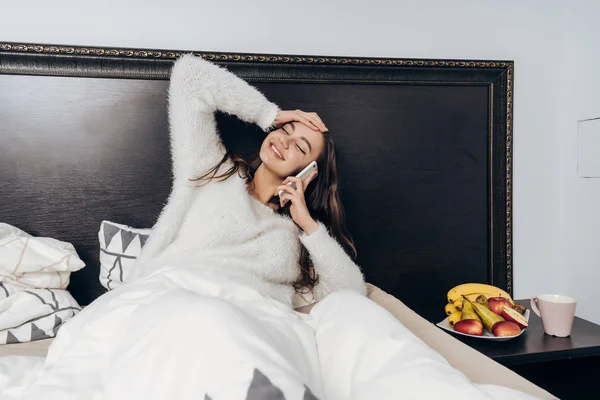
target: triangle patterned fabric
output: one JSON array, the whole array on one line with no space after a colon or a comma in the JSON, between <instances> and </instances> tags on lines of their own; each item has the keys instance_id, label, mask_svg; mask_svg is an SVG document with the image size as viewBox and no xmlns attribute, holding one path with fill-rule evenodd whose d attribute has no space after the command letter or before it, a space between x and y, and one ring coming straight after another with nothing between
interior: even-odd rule
<instances>
[{"instance_id":1,"label":"triangle patterned fabric","mask_svg":"<svg viewBox=\"0 0 600 400\"><path fill-rule=\"evenodd\" d=\"M32 289L21 292L22 298L21 300L25 305L28 312L20 316L20 320L15 320L13 326L4 326L0 331L0 344L7 344L22 343L52 338L55 337L63 323L71 318L81 310L79 306L69 293L65 290L41 289Z\"/></svg>"},{"instance_id":2,"label":"triangle patterned fabric","mask_svg":"<svg viewBox=\"0 0 600 400\"><path fill-rule=\"evenodd\" d=\"M9 331L7 331L7 335L6 344L11 344L22 343Z\"/></svg>"},{"instance_id":3,"label":"triangle patterned fabric","mask_svg":"<svg viewBox=\"0 0 600 400\"><path fill-rule=\"evenodd\" d=\"M247 392L246 400L286 400L282 390L273 384L268 377L265 376L262 372L254 368L253 377ZM303 400L319 400L310 390L306 385ZM212 398L207 394L205 394L204 400L212 400Z\"/></svg>"},{"instance_id":4,"label":"triangle patterned fabric","mask_svg":"<svg viewBox=\"0 0 600 400\"><path fill-rule=\"evenodd\" d=\"M144 246L146 242L149 237L149 235L145 235L141 234L139 235L141 247L143 247Z\"/></svg>"},{"instance_id":5,"label":"triangle patterned fabric","mask_svg":"<svg viewBox=\"0 0 600 400\"><path fill-rule=\"evenodd\" d=\"M44 332L44 331L37 327L36 324L32 323L31 326L31 341L40 340L45 339L53 337L48 335Z\"/></svg>"},{"instance_id":6,"label":"triangle patterned fabric","mask_svg":"<svg viewBox=\"0 0 600 400\"><path fill-rule=\"evenodd\" d=\"M117 288L125 283L123 279L129 275L128 272L133 266L142 249L149 237L152 229L138 229L108 221L102 221L98 235L100 244L100 282L108 291Z\"/></svg>"},{"instance_id":7,"label":"triangle patterned fabric","mask_svg":"<svg viewBox=\"0 0 600 400\"><path fill-rule=\"evenodd\" d=\"M257 369L255 369L253 377L248 392L246 400L285 400L283 393L278 387L274 386L270 380L263 374Z\"/></svg>"},{"instance_id":8,"label":"triangle patterned fabric","mask_svg":"<svg viewBox=\"0 0 600 400\"><path fill-rule=\"evenodd\" d=\"M123 230L120 231L121 234L122 246L123 253L124 251L125 253L127 249L133 240L137 235L138 234L129 231Z\"/></svg>"},{"instance_id":9,"label":"triangle patterned fabric","mask_svg":"<svg viewBox=\"0 0 600 400\"><path fill-rule=\"evenodd\" d=\"M104 242L106 245L106 247L108 247L112 239L120 230L119 228L113 225L107 224L103 224L104 232Z\"/></svg>"}]
</instances>

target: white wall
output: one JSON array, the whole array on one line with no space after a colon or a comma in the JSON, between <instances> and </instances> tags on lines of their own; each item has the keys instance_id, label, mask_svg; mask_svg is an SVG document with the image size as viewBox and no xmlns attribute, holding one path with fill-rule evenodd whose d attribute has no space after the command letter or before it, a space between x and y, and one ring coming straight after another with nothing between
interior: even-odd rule
<instances>
[{"instance_id":1,"label":"white wall","mask_svg":"<svg viewBox=\"0 0 600 400\"><path fill-rule=\"evenodd\" d=\"M566 124L562 139L564 151L564 164L562 168L563 201L561 228L563 251L560 268L561 289L566 293L570 293L579 299L577 315L600 324L600 303L597 285L600 281L600 178L585 179L577 177L577 120L600 117L600 30L597 25L600 15L600 3L596 0L583 0L571 5L565 14L565 19L569 41L565 51L565 59L568 64L566 71L568 85L565 89L564 115Z\"/></svg>"},{"instance_id":2,"label":"white wall","mask_svg":"<svg viewBox=\"0 0 600 400\"><path fill-rule=\"evenodd\" d=\"M588 268L598 263L598 252L590 249L588 222L591 214L597 220L600 213L593 205L599 194L597 185L575 179L572 174L572 160L565 155L564 147L568 144L570 158L572 141L565 138L565 129L573 130L572 115L565 111L565 94L571 86L563 80L571 64L562 57L570 43L569 23L583 16L590 22L575 33L578 38L585 39L585 29L592 29L591 19L584 11L565 17L566 2L558 0L474 0L400 1L382 0L360 1L314 1L223 0L210 2L177 0L168 1L108 1L91 3L79 1L6 1L1 4L5 17L0 25L0 40L22 42L240 52L383 57L400 57L486 59L506 59L515 61L514 164L514 280L516 297L527 297L544 292L563 290L576 296L585 294L575 283L590 273ZM599 103L597 79L595 89L586 89L577 99L586 109L578 108L577 114L583 117L595 115ZM578 251L577 258L564 256L566 236L570 237L568 251ZM582 66L580 72L593 79L591 66ZM590 304L581 304L586 316L592 317ZM584 41L577 53L583 58L588 42ZM576 212L567 212L565 204L582 209ZM573 187L573 192L566 196L563 184ZM569 275L576 264L579 279ZM595 197L587 196L593 189Z\"/></svg>"}]
</instances>

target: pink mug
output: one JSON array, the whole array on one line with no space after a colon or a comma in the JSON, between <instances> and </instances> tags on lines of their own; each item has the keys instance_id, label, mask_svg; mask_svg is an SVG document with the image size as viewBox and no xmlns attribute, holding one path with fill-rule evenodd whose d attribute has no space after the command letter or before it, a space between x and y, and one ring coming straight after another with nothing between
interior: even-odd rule
<instances>
[{"instance_id":1,"label":"pink mug","mask_svg":"<svg viewBox=\"0 0 600 400\"><path fill-rule=\"evenodd\" d=\"M554 294L543 294L531 299L531 308L542 320L543 327L546 334L559 337L566 337L570 336L576 308L576 300L568 296Z\"/></svg>"}]
</instances>

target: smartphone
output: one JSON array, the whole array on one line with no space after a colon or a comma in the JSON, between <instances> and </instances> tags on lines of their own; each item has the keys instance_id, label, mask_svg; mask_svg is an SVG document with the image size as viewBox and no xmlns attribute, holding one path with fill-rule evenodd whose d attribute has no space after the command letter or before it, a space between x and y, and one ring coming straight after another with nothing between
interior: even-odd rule
<instances>
[{"instance_id":1,"label":"smartphone","mask_svg":"<svg viewBox=\"0 0 600 400\"><path fill-rule=\"evenodd\" d=\"M312 162L295 176L303 181L314 171L318 173L318 170L316 161L312 161ZM295 187L294 182L289 182L288 185ZM284 190L280 190L278 194L280 196L282 195L283 191Z\"/></svg>"}]
</instances>

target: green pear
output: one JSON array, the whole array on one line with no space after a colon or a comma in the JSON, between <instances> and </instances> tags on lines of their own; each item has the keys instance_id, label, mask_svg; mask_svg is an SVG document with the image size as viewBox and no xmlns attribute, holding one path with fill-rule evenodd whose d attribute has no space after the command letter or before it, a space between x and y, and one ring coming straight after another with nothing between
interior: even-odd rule
<instances>
[{"instance_id":1,"label":"green pear","mask_svg":"<svg viewBox=\"0 0 600 400\"><path fill-rule=\"evenodd\" d=\"M465 320L472 319L482 322L480 318L475 311L473 307L471 302L465 297L463 303L461 318L461 320Z\"/></svg>"},{"instance_id":2,"label":"green pear","mask_svg":"<svg viewBox=\"0 0 600 400\"><path fill-rule=\"evenodd\" d=\"M487 297L484 295L482 294L478 296L475 301L480 304L484 305L485 307L489 308L488 301Z\"/></svg>"},{"instance_id":3,"label":"green pear","mask_svg":"<svg viewBox=\"0 0 600 400\"><path fill-rule=\"evenodd\" d=\"M484 326L487 330L491 332L494 325L498 322L504 321L504 318L497 314L496 314L488 308L481 304L476 302L471 304L476 313L480 316Z\"/></svg>"}]
</instances>

